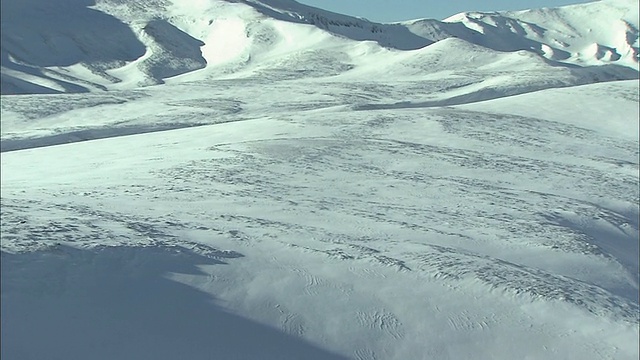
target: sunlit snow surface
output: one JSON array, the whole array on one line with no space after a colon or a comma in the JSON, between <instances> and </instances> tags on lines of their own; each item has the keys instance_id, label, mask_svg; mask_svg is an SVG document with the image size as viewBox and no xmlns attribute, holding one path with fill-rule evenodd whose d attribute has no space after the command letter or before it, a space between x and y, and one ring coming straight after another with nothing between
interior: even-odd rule
<instances>
[{"instance_id":1,"label":"sunlit snow surface","mask_svg":"<svg viewBox=\"0 0 640 360\"><path fill-rule=\"evenodd\" d=\"M351 358L458 358L471 356L512 358L516 353L545 358L634 358L638 347L638 202L637 83L632 81L553 90L458 107L354 111L346 106L326 107L333 100L318 92L302 96L311 85L303 82L278 83L273 91L243 85L159 87L133 93L73 96L63 105L28 96L3 98L2 106L26 117L11 127L47 126L47 117L32 122L27 119L48 114L69 129L122 112L148 127L171 115L175 120L225 123L2 153L2 355L39 357L50 352L96 358L126 357L149 352L153 358L175 358L178 350L194 351L192 359L211 355L250 357L249 348L267 358L297 358L317 347ZM270 97L271 110L251 111L253 97ZM320 87L338 98L354 84L333 84ZM284 345L268 351L262 331ZM574 107L577 119L552 116ZM539 108L526 116L518 113L523 103ZM561 95L571 100L563 104L553 104ZM598 112L615 101L604 117ZM225 328L238 329L232 340ZM373 85L371 98L381 91Z\"/></svg>"},{"instance_id":2,"label":"sunlit snow surface","mask_svg":"<svg viewBox=\"0 0 640 360\"><path fill-rule=\"evenodd\" d=\"M293 34L290 44L277 47L241 75L223 76L216 66L234 60L228 44L213 44L201 49L206 59L218 58L216 65L166 80L168 84L135 88L139 69L120 68L124 84L105 92L3 96L1 149L2 359L638 359L639 96L637 72L633 67L601 64L578 67L552 66L529 52L501 52L449 38L422 49L403 52L311 31L309 25L273 22L282 34ZM317 40L323 51L280 54L304 38ZM169 25L155 22L155 32L173 32ZM353 59L341 61L347 46ZM197 67L198 61L178 64ZM294 3L270 1L281 6Z\"/></svg>"}]
</instances>

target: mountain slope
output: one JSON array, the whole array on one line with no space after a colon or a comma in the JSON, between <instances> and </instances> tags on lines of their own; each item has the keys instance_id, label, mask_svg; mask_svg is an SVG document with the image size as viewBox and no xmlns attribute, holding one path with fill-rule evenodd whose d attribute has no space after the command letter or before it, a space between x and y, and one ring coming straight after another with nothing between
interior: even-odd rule
<instances>
[{"instance_id":1,"label":"mountain slope","mask_svg":"<svg viewBox=\"0 0 640 360\"><path fill-rule=\"evenodd\" d=\"M498 13L466 13L445 21L425 20L380 25L282 0L230 1L106 0L2 0L2 98L0 104L0 173L1 357L9 359L292 359L400 359L638 359L640 308L638 136L639 94L633 2L615 0L564 8Z\"/></svg>"},{"instance_id":2,"label":"mountain slope","mask_svg":"<svg viewBox=\"0 0 640 360\"><path fill-rule=\"evenodd\" d=\"M293 77L328 77L349 73L369 64L395 62L421 62L420 57L434 42L453 37L488 49L486 58L473 57L474 61L490 61L502 52L526 51L548 60L549 78L555 67L564 67L576 71L584 67L589 68L589 80L580 80L575 83L637 78L638 66L638 22L632 1L614 0L560 8L518 12L460 14L444 21L426 20L392 24L379 24L302 5L292 0L232 1L217 0L172 2L167 0L129 1L124 0L66 1L54 4L43 0L5 0L2 6L2 90L4 94L15 93L78 92L129 88L160 83L178 75L189 74L178 81L263 75ZM469 57L465 43L450 42L452 57ZM413 78L429 74L416 71L408 75ZM453 63L447 70L464 71ZM506 66L487 75L511 70ZM529 58L525 57L519 63L525 67Z\"/></svg>"},{"instance_id":3,"label":"mountain slope","mask_svg":"<svg viewBox=\"0 0 640 360\"><path fill-rule=\"evenodd\" d=\"M258 82L238 79L208 83L194 82L103 93L3 97L3 148L11 136L16 150L1 153L2 357L114 358L152 354L156 359L234 357L269 359L461 359L472 358L637 359L638 355L638 88L636 80L548 90L460 106L368 109L361 104L411 96L423 82L320 82L307 80ZM198 127L171 129L179 121L197 123ZM65 144L34 148L56 138ZM163 126L165 131L139 132ZM71 336L78 346L66 346Z\"/></svg>"},{"instance_id":4,"label":"mountain slope","mask_svg":"<svg viewBox=\"0 0 640 360\"><path fill-rule=\"evenodd\" d=\"M607 0L555 8L549 8L510 12L474 12L457 14L440 22L421 20L406 23L407 27L420 36L436 39L455 36L485 47L500 51L513 51L524 50L533 52L550 60L577 65L615 63L637 69L638 63L638 3L633 0Z\"/></svg>"}]
</instances>

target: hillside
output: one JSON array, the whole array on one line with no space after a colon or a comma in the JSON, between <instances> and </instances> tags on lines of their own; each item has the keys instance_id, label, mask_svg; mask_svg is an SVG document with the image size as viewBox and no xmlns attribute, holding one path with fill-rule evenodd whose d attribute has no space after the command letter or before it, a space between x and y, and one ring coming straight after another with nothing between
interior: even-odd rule
<instances>
[{"instance_id":1,"label":"hillside","mask_svg":"<svg viewBox=\"0 0 640 360\"><path fill-rule=\"evenodd\" d=\"M609 0L558 8L459 14L442 21L425 19L391 24L379 24L302 5L290 0L182 1L156 0L2 0L2 83L0 141L1 359L315 359L394 360L417 359L639 359L639 223L640 183L637 1Z\"/></svg>"},{"instance_id":2,"label":"hillside","mask_svg":"<svg viewBox=\"0 0 640 360\"><path fill-rule=\"evenodd\" d=\"M117 0L66 0L56 4L43 0L5 0L2 4L2 93L49 93L121 90L173 81L258 77L318 77L329 78L340 75L375 76L384 72L396 79L428 78L434 71L430 65L435 61L442 76L454 71L473 78L474 71L457 63L466 61L495 66L481 76L518 75L536 63L536 75L523 81L535 89L613 80L638 78L638 15L635 1L612 0L560 8L515 12L463 13L442 21L424 20L391 24L379 24L302 5L292 0L230 1L224 0L171 2L167 0L127 1ZM545 78L562 78L554 84L537 83L538 71L548 72ZM459 40L436 45L440 41L451 37ZM413 71L397 71L398 63ZM509 64L501 64L502 58L510 58Z\"/></svg>"}]
</instances>

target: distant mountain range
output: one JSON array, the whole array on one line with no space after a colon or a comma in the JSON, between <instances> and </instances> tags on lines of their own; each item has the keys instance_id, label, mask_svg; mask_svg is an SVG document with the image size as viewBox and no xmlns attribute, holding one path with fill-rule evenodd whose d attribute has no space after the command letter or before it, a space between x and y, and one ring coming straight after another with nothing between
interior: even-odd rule
<instances>
[{"instance_id":1,"label":"distant mountain range","mask_svg":"<svg viewBox=\"0 0 640 360\"><path fill-rule=\"evenodd\" d=\"M518 74L530 78L521 80L537 88L638 78L639 43L638 2L633 0L607 0L563 7L509 12L471 12L458 14L441 21L429 19L384 24L339 14L300 4L292 0L211 0L207 1L131 0L2 0L1 72L2 94L79 92L127 89L173 81L191 81L199 79L258 78L343 77L356 79L385 77L394 80L428 78L436 72L451 72L474 78L473 73L482 68L497 76ZM543 83L536 83L541 70L550 75Z\"/></svg>"}]
</instances>

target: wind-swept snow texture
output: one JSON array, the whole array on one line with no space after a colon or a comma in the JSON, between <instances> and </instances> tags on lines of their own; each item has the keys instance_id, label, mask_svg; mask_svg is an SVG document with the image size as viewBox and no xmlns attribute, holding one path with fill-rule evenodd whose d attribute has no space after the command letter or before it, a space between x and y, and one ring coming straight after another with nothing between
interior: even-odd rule
<instances>
[{"instance_id":1,"label":"wind-swept snow texture","mask_svg":"<svg viewBox=\"0 0 640 360\"><path fill-rule=\"evenodd\" d=\"M1 194L1 359L635 359L639 358L639 246L638 33L637 2L614 0L560 8L496 13L465 13L442 21L422 20L393 24L378 24L309 7L287 0L252 1L2 0Z\"/></svg>"}]
</instances>

